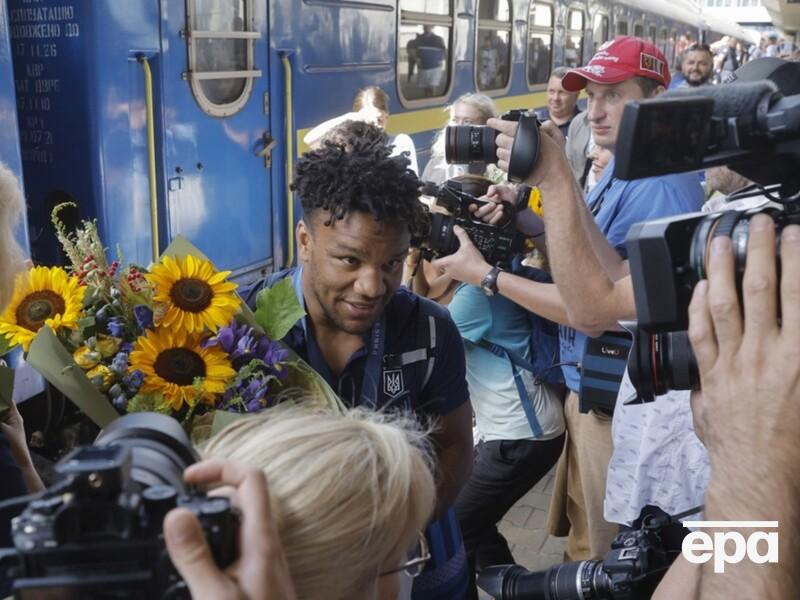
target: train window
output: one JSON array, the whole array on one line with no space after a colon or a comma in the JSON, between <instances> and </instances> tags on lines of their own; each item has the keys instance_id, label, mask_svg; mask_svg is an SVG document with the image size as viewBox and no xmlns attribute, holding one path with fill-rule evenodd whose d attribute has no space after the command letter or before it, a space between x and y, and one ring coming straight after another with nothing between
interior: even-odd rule
<instances>
[{"instance_id":1,"label":"train window","mask_svg":"<svg viewBox=\"0 0 800 600\"><path fill-rule=\"evenodd\" d=\"M183 32L188 46L188 71L185 76L200 107L209 115L220 117L229 116L239 111L246 103L252 90L253 78L261 76L261 71L254 68L254 43L261 35L252 28L251 2L247 0L186 0L187 30Z\"/></svg>"},{"instance_id":2,"label":"train window","mask_svg":"<svg viewBox=\"0 0 800 600\"><path fill-rule=\"evenodd\" d=\"M625 21L617 21L616 26L616 36L628 36L628 23Z\"/></svg>"},{"instance_id":3,"label":"train window","mask_svg":"<svg viewBox=\"0 0 800 600\"><path fill-rule=\"evenodd\" d=\"M400 21L398 39L398 60L397 73L400 96L403 101L418 101L446 95L451 86L452 44L453 17L452 0L400 0Z\"/></svg>"},{"instance_id":4,"label":"train window","mask_svg":"<svg viewBox=\"0 0 800 600\"><path fill-rule=\"evenodd\" d=\"M635 24L634 25L633 32L633 36L642 39L644 38L644 28L642 24L638 23L637 23Z\"/></svg>"},{"instance_id":5,"label":"train window","mask_svg":"<svg viewBox=\"0 0 800 600\"><path fill-rule=\"evenodd\" d=\"M510 4L509 0L482 0L478 7L478 21L475 64L477 89L482 91L493 90L504 90L508 85L510 78L512 21Z\"/></svg>"},{"instance_id":6,"label":"train window","mask_svg":"<svg viewBox=\"0 0 800 600\"><path fill-rule=\"evenodd\" d=\"M665 57L669 59L668 48L668 33L667 29L662 29L658 45L659 49L661 50Z\"/></svg>"},{"instance_id":7,"label":"train window","mask_svg":"<svg viewBox=\"0 0 800 600\"><path fill-rule=\"evenodd\" d=\"M573 68L583 64L583 54L584 12L581 10L570 10L568 17L568 27L564 60L565 66Z\"/></svg>"},{"instance_id":8,"label":"train window","mask_svg":"<svg viewBox=\"0 0 800 600\"><path fill-rule=\"evenodd\" d=\"M672 29L670 37L668 41L667 52L667 56L671 63L671 64L675 64L675 61L677 53L677 39L678 35L676 30Z\"/></svg>"},{"instance_id":9,"label":"train window","mask_svg":"<svg viewBox=\"0 0 800 600\"><path fill-rule=\"evenodd\" d=\"M593 24L593 54L596 53L599 47L610 39L609 24L609 16L598 13L594 15Z\"/></svg>"},{"instance_id":10,"label":"train window","mask_svg":"<svg viewBox=\"0 0 800 600\"><path fill-rule=\"evenodd\" d=\"M527 76L529 86L538 84L547 83L551 71L552 61L552 45L554 21L553 6L538 2L531 2L528 25Z\"/></svg>"},{"instance_id":11,"label":"train window","mask_svg":"<svg viewBox=\"0 0 800 600\"><path fill-rule=\"evenodd\" d=\"M648 38L649 40L654 46L657 45L657 28L654 26L650 26L648 29Z\"/></svg>"}]
</instances>

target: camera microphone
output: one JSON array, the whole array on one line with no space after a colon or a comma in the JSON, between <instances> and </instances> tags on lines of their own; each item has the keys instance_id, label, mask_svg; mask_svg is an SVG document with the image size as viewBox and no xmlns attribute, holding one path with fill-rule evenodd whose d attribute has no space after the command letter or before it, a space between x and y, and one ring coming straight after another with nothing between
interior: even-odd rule
<instances>
[{"instance_id":1,"label":"camera microphone","mask_svg":"<svg viewBox=\"0 0 800 600\"><path fill-rule=\"evenodd\" d=\"M715 86L703 86L696 88L687 88L672 90L658 97L658 101L686 98L696 99L701 98L707 98L713 100L714 104L711 118L726 121L730 118L737 118L741 124L743 118L759 124L764 124L771 101L779 91L776 85L768 80L753 82L745 82Z\"/></svg>"}]
</instances>

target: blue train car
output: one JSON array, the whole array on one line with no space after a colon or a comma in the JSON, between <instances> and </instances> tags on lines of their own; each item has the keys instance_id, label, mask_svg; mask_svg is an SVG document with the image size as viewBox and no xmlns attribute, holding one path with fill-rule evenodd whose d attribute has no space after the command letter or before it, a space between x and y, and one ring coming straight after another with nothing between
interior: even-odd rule
<instances>
[{"instance_id":1,"label":"blue train car","mask_svg":"<svg viewBox=\"0 0 800 600\"><path fill-rule=\"evenodd\" d=\"M620 33L650 37L672 58L681 34L699 39L703 26L701 16L690 0L625 0L179 0L8 0L26 188L30 206L31 248L37 262L56 263L61 259L48 216L53 206L70 199L80 208L66 219L96 218L110 248L119 247L126 258L145 265L180 233L244 283L292 262L296 206L288 187L305 132L323 120L350 110L355 91L367 85L381 85L392 101L387 132L411 134L423 166L434 132L446 122L443 108L464 92L479 91L495 97L501 109L544 106L546 84L553 66L585 64L599 44ZM426 40L441 53L442 62L436 73L411 59Z\"/></svg>"}]
</instances>

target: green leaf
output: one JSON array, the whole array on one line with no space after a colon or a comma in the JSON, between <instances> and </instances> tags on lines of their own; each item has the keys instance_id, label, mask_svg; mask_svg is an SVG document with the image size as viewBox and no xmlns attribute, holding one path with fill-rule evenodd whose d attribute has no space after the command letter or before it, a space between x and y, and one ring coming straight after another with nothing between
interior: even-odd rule
<instances>
[{"instance_id":1,"label":"green leaf","mask_svg":"<svg viewBox=\"0 0 800 600\"><path fill-rule=\"evenodd\" d=\"M96 319L92 316L88 316L83 318L78 319L77 322L81 338L85 339L94 333L94 328L96 324Z\"/></svg>"},{"instance_id":2,"label":"green leaf","mask_svg":"<svg viewBox=\"0 0 800 600\"><path fill-rule=\"evenodd\" d=\"M128 413L139 412L158 412L164 414L170 415L172 411L169 406L165 402L162 394L157 392L146 394L141 393L136 395L128 401L126 409Z\"/></svg>"},{"instance_id":3,"label":"green leaf","mask_svg":"<svg viewBox=\"0 0 800 600\"><path fill-rule=\"evenodd\" d=\"M12 346L8 338L4 335L0 335L0 357L1 357L8 353L11 349L15 347L15 345Z\"/></svg>"},{"instance_id":4,"label":"green leaf","mask_svg":"<svg viewBox=\"0 0 800 600\"><path fill-rule=\"evenodd\" d=\"M258 295L256 300L257 308L255 315L256 321L265 331L269 338L276 340L282 339L301 318L306 314L297 298L293 287L291 278L285 278L270 288L263 289Z\"/></svg>"}]
</instances>

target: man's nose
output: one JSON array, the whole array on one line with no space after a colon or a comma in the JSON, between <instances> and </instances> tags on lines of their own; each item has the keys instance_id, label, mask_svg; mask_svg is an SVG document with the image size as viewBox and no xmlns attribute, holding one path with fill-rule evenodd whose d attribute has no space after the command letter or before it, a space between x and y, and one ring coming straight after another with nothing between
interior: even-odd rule
<instances>
[{"instance_id":1,"label":"man's nose","mask_svg":"<svg viewBox=\"0 0 800 600\"><path fill-rule=\"evenodd\" d=\"M386 291L386 286L381 271L373 268L363 268L359 273L354 286L357 294L366 299L377 299L382 297Z\"/></svg>"},{"instance_id":2,"label":"man's nose","mask_svg":"<svg viewBox=\"0 0 800 600\"><path fill-rule=\"evenodd\" d=\"M588 104L588 118L590 122L596 122L600 120L605 116L605 112L603 108L601 103L595 100Z\"/></svg>"}]
</instances>

